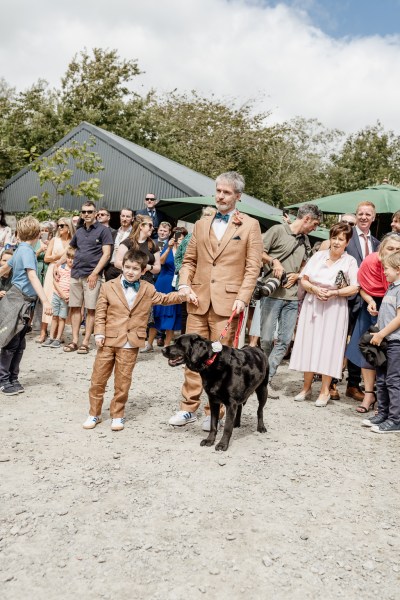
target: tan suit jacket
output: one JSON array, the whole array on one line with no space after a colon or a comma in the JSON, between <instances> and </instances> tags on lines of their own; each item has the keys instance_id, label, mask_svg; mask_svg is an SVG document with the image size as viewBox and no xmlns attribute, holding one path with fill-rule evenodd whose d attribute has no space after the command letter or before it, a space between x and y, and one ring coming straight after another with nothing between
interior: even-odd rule
<instances>
[{"instance_id":1,"label":"tan suit jacket","mask_svg":"<svg viewBox=\"0 0 400 600\"><path fill-rule=\"evenodd\" d=\"M223 238L219 242L215 237L211 228L213 217L204 217L196 222L192 236L185 254L180 272L179 285L189 285L198 296L199 305L188 304L188 313L203 315L208 311L211 305L218 316L231 316L233 302L237 299L249 304L261 268L263 247L259 222L242 213L243 221L240 225L234 224L231 218Z\"/></svg>"},{"instance_id":2,"label":"tan suit jacket","mask_svg":"<svg viewBox=\"0 0 400 600\"><path fill-rule=\"evenodd\" d=\"M105 336L104 346L118 347L122 348L128 340L132 347L143 347L145 344L147 323L151 306L157 304L168 305L181 303L182 299L176 291L166 294L157 292L152 284L142 280L140 282L140 287L133 305L129 308L121 283L121 275L115 279L109 281L101 286L100 292L96 308L94 334L100 334Z\"/></svg>"}]
</instances>

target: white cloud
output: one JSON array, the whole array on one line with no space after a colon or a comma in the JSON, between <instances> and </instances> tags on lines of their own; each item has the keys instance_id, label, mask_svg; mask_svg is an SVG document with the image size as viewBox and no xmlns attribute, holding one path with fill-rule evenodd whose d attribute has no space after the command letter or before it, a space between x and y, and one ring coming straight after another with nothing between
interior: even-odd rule
<instances>
[{"instance_id":1,"label":"white cloud","mask_svg":"<svg viewBox=\"0 0 400 600\"><path fill-rule=\"evenodd\" d=\"M258 107L263 110L273 109L272 120L282 120L298 115L318 118L328 126L353 131L380 119L386 127L400 132L398 109L400 102L400 89L395 80L400 64L400 36L347 39L333 39L311 25L306 12L282 5L271 8L259 2L240 0L167 0L146 0L83 1L71 0L67 4L44 0L29 3L13 0L2 0L0 73L9 83L23 89L41 77L57 87L72 55L84 48L101 47L116 48L123 58L138 58L139 66L147 73L136 80L138 88L165 91L177 88L182 92L194 89L205 94L213 93L220 97L259 98Z\"/></svg>"}]
</instances>

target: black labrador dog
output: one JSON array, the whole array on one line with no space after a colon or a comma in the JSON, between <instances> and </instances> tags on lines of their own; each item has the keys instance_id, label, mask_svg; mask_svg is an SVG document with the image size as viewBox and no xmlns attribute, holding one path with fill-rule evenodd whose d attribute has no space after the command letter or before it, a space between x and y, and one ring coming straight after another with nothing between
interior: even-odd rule
<instances>
[{"instance_id":1,"label":"black labrador dog","mask_svg":"<svg viewBox=\"0 0 400 600\"><path fill-rule=\"evenodd\" d=\"M242 407L254 391L258 397L257 424L257 431L263 433L267 431L263 419L263 410L267 400L267 391L269 370L266 355L260 348L250 347L245 347L239 350L223 345L221 351L214 352L212 342L197 334L185 334L178 337L174 344L163 349L163 354L168 360L169 365L173 367L184 364L191 370L199 373L202 379L203 386L209 398L211 413L211 428L208 437L200 442L202 446L211 446L215 443L220 406L222 402L226 407L226 419L222 438L216 446L216 450L227 450L232 433L233 427L240 427Z\"/></svg>"}]
</instances>

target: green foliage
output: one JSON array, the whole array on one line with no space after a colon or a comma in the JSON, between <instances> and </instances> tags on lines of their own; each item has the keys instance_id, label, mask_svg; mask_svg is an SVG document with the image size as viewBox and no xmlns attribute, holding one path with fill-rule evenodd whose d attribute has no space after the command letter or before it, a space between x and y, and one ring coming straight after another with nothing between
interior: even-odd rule
<instances>
[{"instance_id":1,"label":"green foliage","mask_svg":"<svg viewBox=\"0 0 400 600\"><path fill-rule=\"evenodd\" d=\"M98 48L94 48L91 55L86 49L72 59L62 80L61 90L59 94L61 119L65 127L69 129L83 121L87 121L93 124L118 133L125 129L126 121L126 103L129 99L134 105L135 94L129 89L128 85L136 75L141 74L136 60L123 60L119 58L116 50L105 50Z\"/></svg>"},{"instance_id":2,"label":"green foliage","mask_svg":"<svg viewBox=\"0 0 400 600\"><path fill-rule=\"evenodd\" d=\"M40 196L32 196L29 201L32 211L38 218L46 214L46 218L56 218L64 214L64 210L61 205L62 199L66 194L79 197L84 197L95 202L103 196L100 192L100 178L91 177L74 184L72 180L75 172L79 170L86 174L95 174L104 169L100 156L91 149L95 144L95 139L91 139L80 144L75 141L69 146L63 146L58 148L48 156L36 159L31 168L38 174L40 186L45 188Z\"/></svg>"},{"instance_id":3,"label":"green foliage","mask_svg":"<svg viewBox=\"0 0 400 600\"><path fill-rule=\"evenodd\" d=\"M331 185L334 189L333 193L361 189L381 182L386 178L396 185L400 180L400 136L395 135L392 131L385 131L379 121L376 125L368 127L348 137L345 142L340 152L332 154Z\"/></svg>"},{"instance_id":4,"label":"green foliage","mask_svg":"<svg viewBox=\"0 0 400 600\"><path fill-rule=\"evenodd\" d=\"M327 129L316 120L299 118L280 124L269 124L270 111L258 112L253 101L241 104L235 99L220 99L202 96L198 93L182 94L175 90L169 94L159 95L153 90L142 97L133 91L133 83L141 72L136 59L125 60L120 58L116 50L96 48L90 51L85 49L70 61L59 90L49 90L45 81L40 80L27 90L18 93L0 78L0 185L27 164L33 163L44 189L40 197L31 199L31 205L37 211L48 211L52 214L61 207L63 196L67 193L96 200L101 197L96 167L97 159L93 154L81 157L78 148L72 144L68 154L60 147L48 158L38 159L47 149L52 147L73 127L85 120L157 152L212 178L226 170L238 170L246 178L246 192L266 202L282 207L289 204L339 192L362 188L387 178L394 183L400 182L400 137L384 129L380 123L346 137L340 131ZM79 186L71 183L77 170L89 174Z\"/></svg>"}]
</instances>

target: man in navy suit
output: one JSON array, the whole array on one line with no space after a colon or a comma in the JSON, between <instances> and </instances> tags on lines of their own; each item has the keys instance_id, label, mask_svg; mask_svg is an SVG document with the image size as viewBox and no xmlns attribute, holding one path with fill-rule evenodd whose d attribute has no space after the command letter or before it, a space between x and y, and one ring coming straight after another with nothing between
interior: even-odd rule
<instances>
[{"instance_id":1,"label":"man in navy suit","mask_svg":"<svg viewBox=\"0 0 400 600\"><path fill-rule=\"evenodd\" d=\"M380 243L370 232L370 228L376 216L376 211L375 206L372 202L366 201L358 204L356 211L356 223L353 229L353 235L346 249L347 253L355 258L359 267L366 256L371 253L377 251ZM364 395L360 388L361 378L361 369L348 360L348 383L345 395L361 402L364 400ZM349 300L349 327L350 333L353 328L358 316L362 303L361 297L358 293L355 297Z\"/></svg>"},{"instance_id":2,"label":"man in navy suit","mask_svg":"<svg viewBox=\"0 0 400 600\"><path fill-rule=\"evenodd\" d=\"M153 222L153 226L152 239L158 240L158 232L157 234L158 227L162 221L166 221L171 223L171 219L164 213L156 208L157 203L157 199L155 195L151 193L147 193L145 199L145 204L146 208L136 211L134 215L147 215L151 217Z\"/></svg>"}]
</instances>

